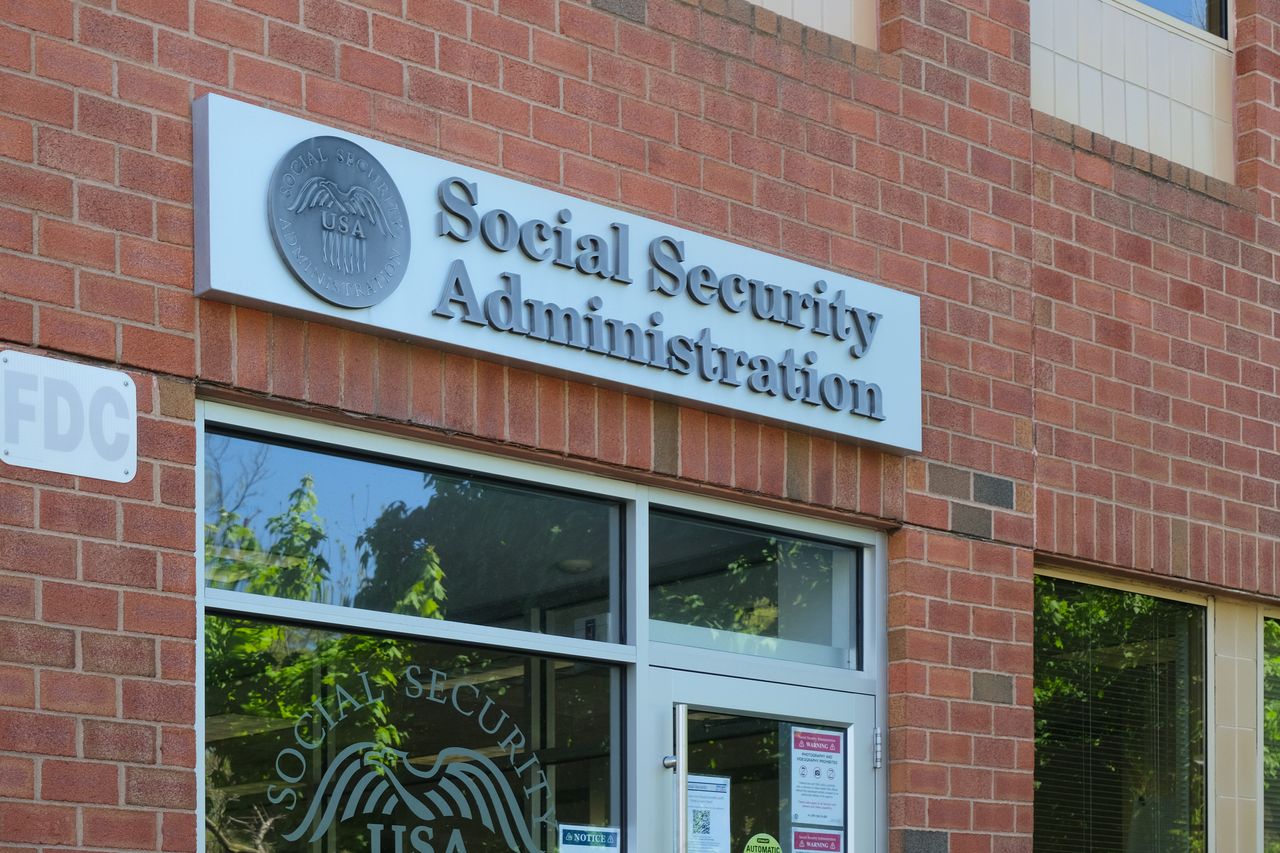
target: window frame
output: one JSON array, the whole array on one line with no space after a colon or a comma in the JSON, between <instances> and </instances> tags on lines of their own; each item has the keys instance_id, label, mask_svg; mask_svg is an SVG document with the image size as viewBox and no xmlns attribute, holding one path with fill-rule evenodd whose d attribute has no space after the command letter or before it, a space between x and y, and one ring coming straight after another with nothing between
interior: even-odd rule
<instances>
[{"instance_id":1,"label":"window frame","mask_svg":"<svg viewBox=\"0 0 1280 853\"><path fill-rule=\"evenodd\" d=\"M1183 589L1175 589L1156 582L1104 575L1058 565L1037 563L1033 574L1116 591L1136 594L1203 607L1205 611L1205 707L1204 711L1205 741L1205 812L1206 853L1217 853L1216 824L1217 799L1216 788L1216 696L1215 601L1213 596ZM1033 659L1033 688L1035 681L1034 663ZM1033 651L1035 629L1033 618ZM1261 833L1261 818L1259 818L1259 833Z\"/></svg>"},{"instance_id":2,"label":"window frame","mask_svg":"<svg viewBox=\"0 0 1280 853\"><path fill-rule=\"evenodd\" d=\"M1222 36L1169 14L1141 0L1100 0L1145 17L1155 24L1175 33L1195 38L1212 48L1231 53L1233 49L1235 29L1233 0L1221 0L1223 7L1223 14L1227 32Z\"/></svg>"},{"instance_id":3,"label":"window frame","mask_svg":"<svg viewBox=\"0 0 1280 853\"><path fill-rule=\"evenodd\" d=\"M1265 734L1264 717L1266 705L1265 684L1265 624L1267 620L1280 621L1280 604L1268 603L1259 603L1256 609L1256 700L1255 709L1257 762L1258 766L1255 783L1255 799L1257 816L1256 825L1256 851L1264 852L1265 830L1264 788L1265 782Z\"/></svg>"},{"instance_id":4,"label":"window frame","mask_svg":"<svg viewBox=\"0 0 1280 853\"><path fill-rule=\"evenodd\" d=\"M297 623L390 634L427 640L518 650L528 654L579 659L621 668L622 806L620 820L628 850L641 850L636 828L646 804L641 802L646 786L633 777L651 756L639 755L638 721L649 709L651 668L677 663L681 668L874 697L876 720L887 720L887 550L886 532L790 511L595 474L547 461L532 461L527 453L504 454L460 447L407 433L390 424L336 423L287 410L258 408L216 400L197 399L196 411L196 672L197 850L205 847L205 699L204 614L244 614ZM618 580L622 630L619 642L589 640L272 597L206 587L204 575L204 486L206 426L210 424L362 453L616 501L622 508L621 576ZM649 639L648 519L651 506L739 524L756 525L861 550L861 585L857 597L862 669L844 669L665 644ZM877 770L874 800L878 838L887 837L887 776Z\"/></svg>"}]
</instances>

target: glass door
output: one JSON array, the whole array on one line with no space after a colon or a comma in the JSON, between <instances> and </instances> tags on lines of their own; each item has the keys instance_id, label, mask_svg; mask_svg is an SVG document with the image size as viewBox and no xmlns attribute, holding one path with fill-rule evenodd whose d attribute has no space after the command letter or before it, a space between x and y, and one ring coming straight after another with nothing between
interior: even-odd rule
<instances>
[{"instance_id":1,"label":"glass door","mask_svg":"<svg viewBox=\"0 0 1280 853\"><path fill-rule=\"evenodd\" d=\"M649 742L666 750L651 764L654 848L678 853L789 853L871 851L875 850L875 701L873 696L652 667L647 717Z\"/></svg>"}]
</instances>

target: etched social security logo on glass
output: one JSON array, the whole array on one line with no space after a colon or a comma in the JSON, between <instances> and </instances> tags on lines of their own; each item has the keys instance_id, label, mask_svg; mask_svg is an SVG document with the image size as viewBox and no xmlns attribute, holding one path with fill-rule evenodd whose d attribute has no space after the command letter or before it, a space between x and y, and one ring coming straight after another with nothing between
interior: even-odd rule
<instances>
[{"instance_id":1,"label":"etched social security logo on glass","mask_svg":"<svg viewBox=\"0 0 1280 853\"><path fill-rule=\"evenodd\" d=\"M284 155L273 172L268 201L270 228L276 247L294 276L318 297L341 307L364 308L378 304L395 290L404 276L410 252L409 224L400 192L378 160L357 144L334 136L317 136L297 144Z\"/></svg>"}]
</instances>

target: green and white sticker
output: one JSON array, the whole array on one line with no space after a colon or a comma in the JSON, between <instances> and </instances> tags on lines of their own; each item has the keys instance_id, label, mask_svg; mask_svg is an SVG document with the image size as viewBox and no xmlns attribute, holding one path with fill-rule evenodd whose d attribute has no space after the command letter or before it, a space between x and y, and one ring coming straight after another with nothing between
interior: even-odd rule
<instances>
[{"instance_id":1,"label":"green and white sticker","mask_svg":"<svg viewBox=\"0 0 1280 853\"><path fill-rule=\"evenodd\" d=\"M758 833L749 840L743 849L743 853L781 853L781 847L778 841L772 836L766 833Z\"/></svg>"}]
</instances>

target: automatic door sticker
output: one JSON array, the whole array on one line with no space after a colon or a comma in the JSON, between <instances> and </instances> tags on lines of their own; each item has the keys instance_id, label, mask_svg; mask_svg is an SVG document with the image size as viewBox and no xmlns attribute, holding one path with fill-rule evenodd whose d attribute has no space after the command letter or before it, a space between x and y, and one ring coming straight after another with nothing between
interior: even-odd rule
<instances>
[{"instance_id":1,"label":"automatic door sticker","mask_svg":"<svg viewBox=\"0 0 1280 853\"><path fill-rule=\"evenodd\" d=\"M689 853L730 853L730 804L731 780L727 777L690 774L688 778L688 843L687 848Z\"/></svg>"},{"instance_id":2,"label":"automatic door sticker","mask_svg":"<svg viewBox=\"0 0 1280 853\"><path fill-rule=\"evenodd\" d=\"M743 849L743 853L781 853L781 847L778 841L772 836L766 833L758 833L749 840Z\"/></svg>"},{"instance_id":3,"label":"automatic door sticker","mask_svg":"<svg viewBox=\"0 0 1280 853\"><path fill-rule=\"evenodd\" d=\"M840 827L844 826L844 735L838 732L795 727L791 733L791 757L792 823Z\"/></svg>"}]
</instances>

